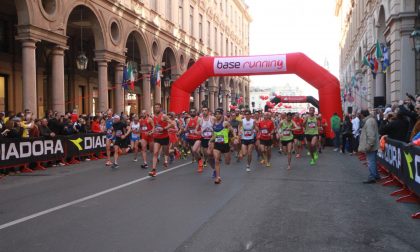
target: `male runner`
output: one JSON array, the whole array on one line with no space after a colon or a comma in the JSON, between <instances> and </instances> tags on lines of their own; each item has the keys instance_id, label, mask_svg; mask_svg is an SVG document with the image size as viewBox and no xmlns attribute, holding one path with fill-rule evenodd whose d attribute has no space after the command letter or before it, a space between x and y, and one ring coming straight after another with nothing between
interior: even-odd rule
<instances>
[{"instance_id":1,"label":"male runner","mask_svg":"<svg viewBox=\"0 0 420 252\"><path fill-rule=\"evenodd\" d=\"M163 149L164 155L164 167L168 167L168 161L169 151L168 147L169 143L169 139L168 130L174 126L169 123L169 119L167 115L161 112L161 103L156 103L154 107L154 114L153 121L154 125L153 132L154 143L153 154L153 162L152 169L149 173L149 176L154 177L157 175L156 166L157 166L158 156L162 148Z\"/></svg>"},{"instance_id":2,"label":"male runner","mask_svg":"<svg viewBox=\"0 0 420 252\"><path fill-rule=\"evenodd\" d=\"M198 119L197 113L195 109L191 109L190 112L190 118L187 119L185 128L186 136L189 146L190 146L193 159L197 160L198 164L198 167L197 172L201 173L203 170L203 161L201 157L200 149L201 145L201 137L200 126L198 122L199 118Z\"/></svg>"},{"instance_id":3,"label":"male runner","mask_svg":"<svg viewBox=\"0 0 420 252\"><path fill-rule=\"evenodd\" d=\"M271 156L272 137L275 130L275 129L273 121L271 119L271 113L269 112L265 112L264 115L264 119L258 123L258 127L260 135L260 142L261 150L263 155L263 159L260 163L267 166L265 167L271 167L271 162L270 164Z\"/></svg>"},{"instance_id":4,"label":"male runner","mask_svg":"<svg viewBox=\"0 0 420 252\"><path fill-rule=\"evenodd\" d=\"M295 115L293 119L294 123L299 127L297 129L292 131L294 139L294 149L296 154L296 158L300 158L301 156L302 146L302 142L304 142L304 137L303 120L300 116L299 113L295 113Z\"/></svg>"},{"instance_id":5,"label":"male runner","mask_svg":"<svg viewBox=\"0 0 420 252\"><path fill-rule=\"evenodd\" d=\"M115 137L114 148L114 162L112 166L112 168L116 168L115 169L119 167L118 161L120 148L122 149L126 147L124 142L126 137L130 134L126 131L126 124L120 121L120 116L116 115L112 118L114 118L114 122L112 126L113 132L113 137Z\"/></svg>"},{"instance_id":6,"label":"male runner","mask_svg":"<svg viewBox=\"0 0 420 252\"><path fill-rule=\"evenodd\" d=\"M317 119L315 116L315 109L316 108L312 107L309 110L309 115L304 119L305 135L307 143L307 145L311 158L310 164L315 166L315 164L318 159L318 154L317 150L318 146L318 126Z\"/></svg>"},{"instance_id":7,"label":"male runner","mask_svg":"<svg viewBox=\"0 0 420 252\"><path fill-rule=\"evenodd\" d=\"M113 114L111 109L108 109L106 112L107 116L105 121L106 139L106 153L107 157L106 166L110 166L114 163L111 162L111 145L113 144L114 138L112 126L114 122L113 117L112 119Z\"/></svg>"},{"instance_id":8,"label":"male runner","mask_svg":"<svg viewBox=\"0 0 420 252\"><path fill-rule=\"evenodd\" d=\"M204 165L205 167L207 163L212 154L208 149L209 149L209 142L213 135L213 133L214 117L209 115L209 111L207 107L203 107L202 110L202 116L203 117L199 118L198 124L201 129L201 150L204 157ZM214 170L214 161L213 159L210 163L210 164Z\"/></svg>"},{"instance_id":9,"label":"male runner","mask_svg":"<svg viewBox=\"0 0 420 252\"><path fill-rule=\"evenodd\" d=\"M246 171L249 172L251 171L250 167L252 160L252 152L254 148L255 140L255 132L258 130L256 126L255 120L251 118L251 114L250 110L246 110L245 112L245 116L244 120L243 118L239 127L239 134L240 132L242 146L240 156L241 160L243 156L247 156L247 162Z\"/></svg>"},{"instance_id":10,"label":"male runner","mask_svg":"<svg viewBox=\"0 0 420 252\"><path fill-rule=\"evenodd\" d=\"M131 133L130 139L131 141L130 145L134 150L134 157L133 161L136 162L137 162L138 151L138 147L140 139L141 131L141 127L139 121L139 119L137 115L134 115L133 118L133 123L132 121L130 125L129 132L127 133Z\"/></svg>"},{"instance_id":11,"label":"male runner","mask_svg":"<svg viewBox=\"0 0 420 252\"><path fill-rule=\"evenodd\" d=\"M141 150L143 161L143 165L142 163L141 168L146 169L148 168L147 157L147 147L149 147L149 151L153 154L153 149L154 143L152 134L154 125L153 120L149 115L148 117L146 110L142 110L141 114L141 118L139 121L141 129Z\"/></svg>"}]
</instances>

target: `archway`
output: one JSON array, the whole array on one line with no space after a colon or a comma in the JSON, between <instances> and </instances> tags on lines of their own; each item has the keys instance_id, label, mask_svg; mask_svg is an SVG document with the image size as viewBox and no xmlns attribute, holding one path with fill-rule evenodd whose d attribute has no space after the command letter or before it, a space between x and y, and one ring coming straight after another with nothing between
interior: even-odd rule
<instances>
[{"instance_id":1,"label":"archway","mask_svg":"<svg viewBox=\"0 0 420 252\"><path fill-rule=\"evenodd\" d=\"M165 111L169 110L171 87L172 81L176 75L176 68L177 66L175 54L173 50L169 47L167 47L164 51L163 53L161 63L162 61L162 69L161 73L162 73L161 79L162 99L160 102Z\"/></svg>"},{"instance_id":2,"label":"archway","mask_svg":"<svg viewBox=\"0 0 420 252\"><path fill-rule=\"evenodd\" d=\"M189 109L189 99L190 95L199 84L205 81L208 77L215 76L233 76L285 74L295 74L319 90L319 96L320 110L326 118L330 118L335 112L341 116L342 112L340 93L340 87L338 79L312 60L302 53L290 53L288 54L258 56L230 57L202 57L176 81L172 87L171 94L171 100L177 102L172 102L170 111L178 113ZM331 138L331 132L329 129L327 132Z\"/></svg>"}]
</instances>

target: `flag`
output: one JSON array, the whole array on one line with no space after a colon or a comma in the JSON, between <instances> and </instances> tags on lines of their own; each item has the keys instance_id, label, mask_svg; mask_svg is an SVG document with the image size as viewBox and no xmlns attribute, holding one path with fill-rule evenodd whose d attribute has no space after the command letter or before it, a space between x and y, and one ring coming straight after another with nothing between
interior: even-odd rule
<instances>
[{"instance_id":1,"label":"flag","mask_svg":"<svg viewBox=\"0 0 420 252\"><path fill-rule=\"evenodd\" d=\"M161 83L160 71L160 67L158 63L155 70L156 72L155 76L156 74L156 86L159 87L160 87Z\"/></svg>"},{"instance_id":2,"label":"flag","mask_svg":"<svg viewBox=\"0 0 420 252\"><path fill-rule=\"evenodd\" d=\"M366 54L363 58L363 65L365 65L369 67L370 65L366 56Z\"/></svg>"},{"instance_id":3,"label":"flag","mask_svg":"<svg viewBox=\"0 0 420 252\"><path fill-rule=\"evenodd\" d=\"M128 86L128 81L130 77L129 74L127 66L124 66L123 71L123 75L122 86L124 90L127 90Z\"/></svg>"},{"instance_id":4,"label":"flag","mask_svg":"<svg viewBox=\"0 0 420 252\"><path fill-rule=\"evenodd\" d=\"M373 78L374 79L376 79L376 72L374 70L374 62L375 62L372 56L371 55L367 56L369 57L369 63L371 71Z\"/></svg>"},{"instance_id":5,"label":"flag","mask_svg":"<svg viewBox=\"0 0 420 252\"><path fill-rule=\"evenodd\" d=\"M380 43L378 42L380 41L377 41L376 46L376 57L377 59L381 59L383 56L383 55Z\"/></svg>"},{"instance_id":6,"label":"flag","mask_svg":"<svg viewBox=\"0 0 420 252\"><path fill-rule=\"evenodd\" d=\"M383 48L383 56L382 67L382 71L385 73L390 65L389 58L389 50L385 45Z\"/></svg>"},{"instance_id":7,"label":"flag","mask_svg":"<svg viewBox=\"0 0 420 252\"><path fill-rule=\"evenodd\" d=\"M125 89L130 88L130 90L134 90L134 77L133 70L131 65L126 65L128 66L124 68L127 69L124 72L125 77L126 87Z\"/></svg>"},{"instance_id":8,"label":"flag","mask_svg":"<svg viewBox=\"0 0 420 252\"><path fill-rule=\"evenodd\" d=\"M377 58L374 58L374 70L375 74L378 73L379 62L378 62Z\"/></svg>"}]
</instances>

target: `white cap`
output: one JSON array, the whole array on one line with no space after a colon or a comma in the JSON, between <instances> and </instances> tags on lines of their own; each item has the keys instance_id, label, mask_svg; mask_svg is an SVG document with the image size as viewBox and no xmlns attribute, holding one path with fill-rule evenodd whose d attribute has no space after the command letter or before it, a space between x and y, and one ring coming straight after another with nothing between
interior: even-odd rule
<instances>
[{"instance_id":1,"label":"white cap","mask_svg":"<svg viewBox=\"0 0 420 252\"><path fill-rule=\"evenodd\" d=\"M120 119L120 116L119 115L115 115L114 114L113 119Z\"/></svg>"}]
</instances>

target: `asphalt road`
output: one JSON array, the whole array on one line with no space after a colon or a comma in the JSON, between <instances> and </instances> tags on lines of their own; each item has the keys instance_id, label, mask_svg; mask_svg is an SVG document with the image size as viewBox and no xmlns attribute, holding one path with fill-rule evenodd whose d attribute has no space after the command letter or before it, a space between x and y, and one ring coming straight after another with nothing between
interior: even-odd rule
<instances>
[{"instance_id":1,"label":"asphalt road","mask_svg":"<svg viewBox=\"0 0 420 252\"><path fill-rule=\"evenodd\" d=\"M327 149L321 156L317 166L311 167L306 156L299 160L293 159L291 172L286 170L286 158L273 152L273 166L267 169L255 163L251 173L245 173L245 164L233 162L230 166L222 166L222 185L215 185L212 180L210 168L201 174L195 173L196 165L184 160L175 162L167 171L155 178L147 178L147 171L139 168L140 162L134 163L129 155L122 157L118 171L106 168L103 161L92 161L66 167L51 168L46 171L7 177L0 180L0 251L206 251L420 251L420 221L411 219L410 214L420 211L420 205L398 203L388 194L398 188L361 184L367 177L367 170L356 157L340 154Z\"/></svg>"}]
</instances>

